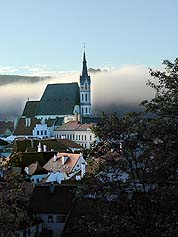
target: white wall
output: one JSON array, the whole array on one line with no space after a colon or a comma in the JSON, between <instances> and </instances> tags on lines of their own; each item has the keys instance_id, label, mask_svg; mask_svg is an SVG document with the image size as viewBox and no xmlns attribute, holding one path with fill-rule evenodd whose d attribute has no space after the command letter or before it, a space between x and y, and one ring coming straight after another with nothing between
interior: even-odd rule
<instances>
[{"instance_id":1,"label":"white wall","mask_svg":"<svg viewBox=\"0 0 178 237\"><path fill-rule=\"evenodd\" d=\"M58 214L38 214L39 217L44 221L43 224L43 228L46 228L53 231L53 237L60 237L62 232L65 225L65 223L61 223L57 222L57 218L58 216L62 217L62 215ZM53 220L53 222L49 222L49 218L47 217L52 216Z\"/></svg>"},{"instance_id":2,"label":"white wall","mask_svg":"<svg viewBox=\"0 0 178 237\"><path fill-rule=\"evenodd\" d=\"M32 175L30 178L31 181L35 184L39 183L40 181L48 176L48 174L40 174L38 175Z\"/></svg>"},{"instance_id":3,"label":"white wall","mask_svg":"<svg viewBox=\"0 0 178 237\"><path fill-rule=\"evenodd\" d=\"M51 137L50 136L50 130L47 126L47 124L36 124L36 125L33 130L33 132L32 132L34 137L45 138Z\"/></svg>"},{"instance_id":4,"label":"white wall","mask_svg":"<svg viewBox=\"0 0 178 237\"><path fill-rule=\"evenodd\" d=\"M64 138L72 140L78 144L84 147L85 148L90 148L91 144L96 140L95 136L90 129L89 130L81 131L74 130L72 131L60 131L54 130L54 134L55 138L61 138L59 139L63 138L64 140Z\"/></svg>"}]
</instances>

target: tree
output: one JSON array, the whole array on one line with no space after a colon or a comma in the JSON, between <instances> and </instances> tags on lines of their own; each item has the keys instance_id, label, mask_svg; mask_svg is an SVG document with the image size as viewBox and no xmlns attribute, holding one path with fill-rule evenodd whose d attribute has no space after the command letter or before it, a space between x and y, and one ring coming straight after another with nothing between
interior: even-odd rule
<instances>
[{"instance_id":1,"label":"tree","mask_svg":"<svg viewBox=\"0 0 178 237\"><path fill-rule=\"evenodd\" d=\"M113 203L112 208L107 207L106 213L110 223L106 221L102 221L103 212L97 207L99 220L90 221L90 229L96 229L95 236L101 236L99 230L97 233L96 225L99 221L102 230L102 234L109 234L115 236L114 231L116 222L120 232L119 236L178 236L178 206L177 202L178 196L178 158L177 160L178 149L178 58L173 63L167 60L162 63L166 68L162 71L150 69L150 75L156 81L150 80L147 84L156 90L155 97L149 101L144 101L140 104L145 107L145 113L130 113L120 119L116 114L109 116L104 114L102 123L92 129L100 139L99 143L89 151L89 156L98 156L104 158L105 155L114 150L121 156L127 165L127 171L129 174L129 179L126 184L128 189L132 183L134 192L132 199L125 199L125 202L119 198ZM106 170L110 167L124 169L125 165L117 163L112 163L107 159L104 165L100 167L99 171ZM93 185L96 191L100 184L96 179ZM112 188L112 183L109 190L107 185L103 184L103 191L107 189L111 192ZM121 209L120 202L125 206L125 211ZM89 192L93 189L90 181ZM141 184L141 196L138 184ZM121 187L121 184L116 187Z\"/></svg>"}]
</instances>

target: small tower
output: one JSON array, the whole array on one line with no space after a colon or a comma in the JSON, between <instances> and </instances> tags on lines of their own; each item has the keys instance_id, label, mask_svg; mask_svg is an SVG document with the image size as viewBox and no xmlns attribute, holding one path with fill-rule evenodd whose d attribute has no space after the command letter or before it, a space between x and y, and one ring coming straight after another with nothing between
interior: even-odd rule
<instances>
[{"instance_id":1,"label":"small tower","mask_svg":"<svg viewBox=\"0 0 178 237\"><path fill-rule=\"evenodd\" d=\"M90 80L90 76L88 75L87 64L85 53L85 49L84 51L83 60L83 66L82 73L80 77L80 112L82 116L91 116L91 90L90 86L91 82Z\"/></svg>"}]
</instances>

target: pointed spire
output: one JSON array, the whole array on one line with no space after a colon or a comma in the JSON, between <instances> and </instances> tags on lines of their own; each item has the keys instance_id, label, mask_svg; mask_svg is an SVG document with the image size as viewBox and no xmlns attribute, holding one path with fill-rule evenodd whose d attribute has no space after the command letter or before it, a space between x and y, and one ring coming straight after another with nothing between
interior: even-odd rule
<instances>
[{"instance_id":1,"label":"pointed spire","mask_svg":"<svg viewBox=\"0 0 178 237\"><path fill-rule=\"evenodd\" d=\"M87 63L85 54L85 50L84 48L83 62L82 76L83 76L87 75L88 77L87 67Z\"/></svg>"}]
</instances>

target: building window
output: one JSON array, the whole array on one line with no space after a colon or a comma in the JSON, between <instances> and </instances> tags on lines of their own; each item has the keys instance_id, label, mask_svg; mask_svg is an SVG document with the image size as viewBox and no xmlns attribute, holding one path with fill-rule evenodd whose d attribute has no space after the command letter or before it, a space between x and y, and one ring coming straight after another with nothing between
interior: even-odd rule
<instances>
[{"instance_id":1,"label":"building window","mask_svg":"<svg viewBox=\"0 0 178 237\"><path fill-rule=\"evenodd\" d=\"M78 140L78 135L76 135L76 140Z\"/></svg>"},{"instance_id":2,"label":"building window","mask_svg":"<svg viewBox=\"0 0 178 237\"><path fill-rule=\"evenodd\" d=\"M43 130L41 130L41 135L43 135Z\"/></svg>"},{"instance_id":3,"label":"building window","mask_svg":"<svg viewBox=\"0 0 178 237\"><path fill-rule=\"evenodd\" d=\"M87 94L85 94L85 101L87 101Z\"/></svg>"},{"instance_id":4,"label":"building window","mask_svg":"<svg viewBox=\"0 0 178 237\"><path fill-rule=\"evenodd\" d=\"M84 108L82 106L82 114L84 114Z\"/></svg>"},{"instance_id":5,"label":"building window","mask_svg":"<svg viewBox=\"0 0 178 237\"><path fill-rule=\"evenodd\" d=\"M80 134L79 136L79 141L80 139Z\"/></svg>"},{"instance_id":6,"label":"building window","mask_svg":"<svg viewBox=\"0 0 178 237\"><path fill-rule=\"evenodd\" d=\"M87 83L85 83L85 90L87 90Z\"/></svg>"},{"instance_id":7,"label":"building window","mask_svg":"<svg viewBox=\"0 0 178 237\"><path fill-rule=\"evenodd\" d=\"M73 140L75 140L75 135L73 133Z\"/></svg>"},{"instance_id":8,"label":"building window","mask_svg":"<svg viewBox=\"0 0 178 237\"><path fill-rule=\"evenodd\" d=\"M88 111L87 108L86 106L86 108L86 115Z\"/></svg>"},{"instance_id":9,"label":"building window","mask_svg":"<svg viewBox=\"0 0 178 237\"><path fill-rule=\"evenodd\" d=\"M85 141L86 139L86 134L85 136Z\"/></svg>"},{"instance_id":10,"label":"building window","mask_svg":"<svg viewBox=\"0 0 178 237\"><path fill-rule=\"evenodd\" d=\"M70 135L70 140L72 140L72 135Z\"/></svg>"},{"instance_id":11,"label":"building window","mask_svg":"<svg viewBox=\"0 0 178 237\"><path fill-rule=\"evenodd\" d=\"M45 129L44 134L47 135L47 131Z\"/></svg>"},{"instance_id":12,"label":"building window","mask_svg":"<svg viewBox=\"0 0 178 237\"><path fill-rule=\"evenodd\" d=\"M56 216L56 223L65 223L66 217L64 216Z\"/></svg>"},{"instance_id":13,"label":"building window","mask_svg":"<svg viewBox=\"0 0 178 237\"><path fill-rule=\"evenodd\" d=\"M82 102L84 100L83 95L82 93Z\"/></svg>"},{"instance_id":14,"label":"building window","mask_svg":"<svg viewBox=\"0 0 178 237\"><path fill-rule=\"evenodd\" d=\"M39 135L39 131L37 131L37 135Z\"/></svg>"},{"instance_id":15,"label":"building window","mask_svg":"<svg viewBox=\"0 0 178 237\"><path fill-rule=\"evenodd\" d=\"M83 139L83 134L82 136L82 141Z\"/></svg>"},{"instance_id":16,"label":"building window","mask_svg":"<svg viewBox=\"0 0 178 237\"><path fill-rule=\"evenodd\" d=\"M92 140L92 135L90 135L90 140Z\"/></svg>"},{"instance_id":17,"label":"building window","mask_svg":"<svg viewBox=\"0 0 178 237\"><path fill-rule=\"evenodd\" d=\"M48 223L53 223L53 216L52 215L48 215Z\"/></svg>"}]
</instances>

